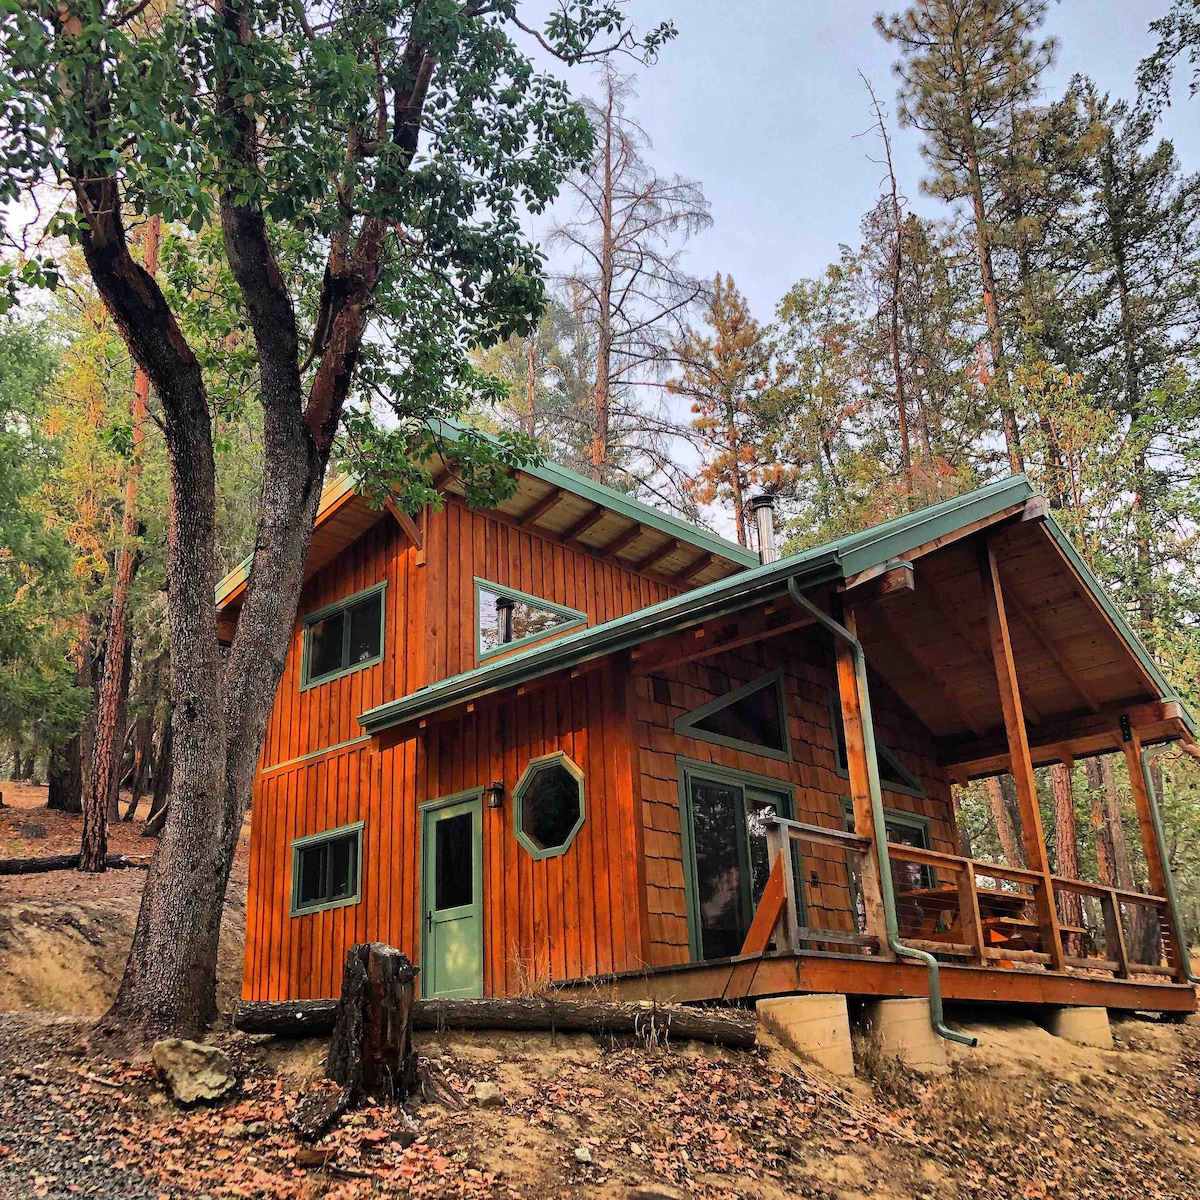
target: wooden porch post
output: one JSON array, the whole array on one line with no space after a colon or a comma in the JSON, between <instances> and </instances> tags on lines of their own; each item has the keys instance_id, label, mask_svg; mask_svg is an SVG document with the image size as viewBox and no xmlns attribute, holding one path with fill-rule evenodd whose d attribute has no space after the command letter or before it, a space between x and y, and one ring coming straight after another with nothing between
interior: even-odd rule
<instances>
[{"instance_id":1,"label":"wooden porch post","mask_svg":"<svg viewBox=\"0 0 1200 1200\"><path fill-rule=\"evenodd\" d=\"M1169 910L1170 900L1167 889L1166 872L1154 826L1151 803L1142 769L1142 744L1136 729L1130 729L1128 740L1122 739L1122 743L1146 861L1149 886L1153 894L1167 899L1168 907L1166 926L1162 933L1164 943L1174 948L1175 962L1175 977L1181 982L1187 982L1186 959L1188 947L1174 945L1175 915Z\"/></svg>"},{"instance_id":2,"label":"wooden porch post","mask_svg":"<svg viewBox=\"0 0 1200 1200\"><path fill-rule=\"evenodd\" d=\"M870 795L861 703L852 650L842 639L835 638L838 686L856 835L874 839L875 824ZM877 857L873 852L863 857L860 880L866 920L865 932L878 939L879 957L894 958L888 939ZM857 636L854 610L847 605L841 622L852 635Z\"/></svg>"},{"instance_id":3,"label":"wooden porch post","mask_svg":"<svg viewBox=\"0 0 1200 1200\"><path fill-rule=\"evenodd\" d=\"M980 576L1009 749L1011 772L1015 782L1021 814L1023 840L1029 869L1042 876L1042 885L1036 889L1035 903L1043 944L1051 959L1051 967L1058 972L1064 969L1064 957L1054 897L1052 877L1047 855L1034 774L997 561L990 540L985 536L978 541Z\"/></svg>"}]
</instances>

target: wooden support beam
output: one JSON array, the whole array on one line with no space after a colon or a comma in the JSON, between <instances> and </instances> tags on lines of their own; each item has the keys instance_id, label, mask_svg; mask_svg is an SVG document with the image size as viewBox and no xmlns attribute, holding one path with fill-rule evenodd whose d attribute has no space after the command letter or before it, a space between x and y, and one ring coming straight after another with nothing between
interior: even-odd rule
<instances>
[{"instance_id":1,"label":"wooden support beam","mask_svg":"<svg viewBox=\"0 0 1200 1200\"><path fill-rule=\"evenodd\" d=\"M1027 725L1027 735L1036 766L1062 760L1064 755L1077 758L1121 748L1121 738L1116 721L1125 714L1144 741L1184 737L1186 730L1178 702L1160 700L1118 708L1106 707L1098 714L1085 714L1059 721ZM972 778L1009 770L1007 737L1002 731L991 731L984 738L973 741L951 738L938 742L938 762L944 766L964 770Z\"/></svg>"},{"instance_id":2,"label":"wooden support beam","mask_svg":"<svg viewBox=\"0 0 1200 1200\"><path fill-rule=\"evenodd\" d=\"M967 943L971 948L972 960L982 965L984 959L985 944L980 913L974 863L970 863L958 872L957 881L959 904L959 923Z\"/></svg>"},{"instance_id":3,"label":"wooden support beam","mask_svg":"<svg viewBox=\"0 0 1200 1200\"><path fill-rule=\"evenodd\" d=\"M1150 889L1157 896L1168 896L1167 881L1168 866L1163 860L1155 831L1152 804L1142 769L1142 743L1137 730L1130 727L1128 739L1123 741L1123 750L1142 841ZM1177 924L1170 909L1168 900L1166 928L1163 933L1164 941L1172 946L1175 963L1174 976L1181 983L1187 982L1187 957L1190 952L1190 947L1175 945L1175 931Z\"/></svg>"},{"instance_id":4,"label":"wooden support beam","mask_svg":"<svg viewBox=\"0 0 1200 1200\"><path fill-rule=\"evenodd\" d=\"M1060 673L1079 695L1092 713L1101 712L1102 705L1092 690L1066 659L1062 653L1041 629L1036 618L1026 605L1010 592L1007 598L1010 612L1016 615L1037 643L1043 654L1053 662Z\"/></svg>"},{"instance_id":5,"label":"wooden support beam","mask_svg":"<svg viewBox=\"0 0 1200 1200\"><path fill-rule=\"evenodd\" d=\"M878 602L898 593L906 593L915 591L915 578L913 564L907 560L891 563L885 570L862 581L849 583L845 590L847 597L852 596L855 603L861 604Z\"/></svg>"},{"instance_id":6,"label":"wooden support beam","mask_svg":"<svg viewBox=\"0 0 1200 1200\"><path fill-rule=\"evenodd\" d=\"M441 492L443 488L450 480L453 476L453 472L449 465L444 464L442 468L433 478L431 484L432 489L437 492Z\"/></svg>"},{"instance_id":7,"label":"wooden support beam","mask_svg":"<svg viewBox=\"0 0 1200 1200\"><path fill-rule=\"evenodd\" d=\"M693 562L687 565L672 577L671 582L677 586L683 586L713 563L714 556L710 551L703 554Z\"/></svg>"},{"instance_id":8,"label":"wooden support beam","mask_svg":"<svg viewBox=\"0 0 1200 1200\"><path fill-rule=\"evenodd\" d=\"M560 487L556 487L529 507L518 519L517 523L522 526L537 524L538 520L561 502L566 496L566 492Z\"/></svg>"},{"instance_id":9,"label":"wooden support beam","mask_svg":"<svg viewBox=\"0 0 1200 1200\"><path fill-rule=\"evenodd\" d=\"M977 542L980 577L1009 749L1011 769L1016 786L1022 821L1022 832L1028 866L1042 877L1035 889L1035 905L1044 948L1054 970L1062 970L1064 955L1054 899L1052 876L1046 850L1037 791L998 566L993 547L985 534Z\"/></svg>"},{"instance_id":10,"label":"wooden support beam","mask_svg":"<svg viewBox=\"0 0 1200 1200\"><path fill-rule=\"evenodd\" d=\"M863 715L863 698L860 694L852 649L840 637L835 640L836 669L856 835L873 840L876 834L870 788ZM867 933L878 938L881 957L894 957L889 945L877 855L873 849L861 859L860 878ZM857 636L856 614L851 606L844 610L842 624L852 634Z\"/></svg>"},{"instance_id":11,"label":"wooden support beam","mask_svg":"<svg viewBox=\"0 0 1200 1200\"><path fill-rule=\"evenodd\" d=\"M1110 888L1100 898L1103 919L1106 950L1109 959L1116 963L1116 974L1121 978L1129 978L1130 974L1127 949L1117 896Z\"/></svg>"},{"instance_id":12,"label":"wooden support beam","mask_svg":"<svg viewBox=\"0 0 1200 1200\"><path fill-rule=\"evenodd\" d=\"M650 552L632 566L633 570L640 573L650 570L658 563L676 551L679 544L677 539L671 538L665 543Z\"/></svg>"},{"instance_id":13,"label":"wooden support beam","mask_svg":"<svg viewBox=\"0 0 1200 1200\"><path fill-rule=\"evenodd\" d=\"M622 550L640 538L645 530L639 521L635 523L605 544L594 551L600 558L609 558L614 557Z\"/></svg>"},{"instance_id":14,"label":"wooden support beam","mask_svg":"<svg viewBox=\"0 0 1200 1200\"><path fill-rule=\"evenodd\" d=\"M574 522L558 536L561 543L571 542L596 525L607 515L608 509L601 505L595 505L592 509Z\"/></svg>"},{"instance_id":15,"label":"wooden support beam","mask_svg":"<svg viewBox=\"0 0 1200 1200\"><path fill-rule=\"evenodd\" d=\"M390 497L386 500L386 507L413 546L419 550L423 547L424 541L421 530L411 516L398 507Z\"/></svg>"},{"instance_id":16,"label":"wooden support beam","mask_svg":"<svg viewBox=\"0 0 1200 1200\"><path fill-rule=\"evenodd\" d=\"M985 730L970 716L971 706L958 687L925 651L917 645L899 623L892 620L882 608L873 608L872 612L884 626L889 636L919 673L927 679L935 691L939 692L948 708L962 720L976 737L984 737ZM898 693L903 696L903 688L897 688Z\"/></svg>"},{"instance_id":17,"label":"wooden support beam","mask_svg":"<svg viewBox=\"0 0 1200 1200\"><path fill-rule=\"evenodd\" d=\"M740 953L744 955L759 953L766 950L781 918L785 914L786 892L783 868L783 856L779 855L773 863L761 898L755 911L753 919Z\"/></svg>"}]
</instances>

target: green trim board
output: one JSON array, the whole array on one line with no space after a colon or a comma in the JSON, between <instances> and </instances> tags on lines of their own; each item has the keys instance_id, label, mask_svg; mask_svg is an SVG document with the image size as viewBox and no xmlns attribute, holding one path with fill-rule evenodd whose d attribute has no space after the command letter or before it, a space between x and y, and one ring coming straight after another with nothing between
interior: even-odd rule
<instances>
[{"instance_id":1,"label":"green trim board","mask_svg":"<svg viewBox=\"0 0 1200 1200\"><path fill-rule=\"evenodd\" d=\"M483 865L483 788L473 788L419 804L421 848L420 867L421 934L419 938L421 972L419 978L422 994L427 998L477 998L483 995L484 970ZM471 900L466 903L437 908L436 889L437 828L441 819L453 819L470 813L472 866L471 875ZM444 959L438 952L436 941L439 934L447 938ZM472 960L468 963L463 949Z\"/></svg>"},{"instance_id":2,"label":"green trim board","mask_svg":"<svg viewBox=\"0 0 1200 1200\"><path fill-rule=\"evenodd\" d=\"M776 813L786 819L795 819L797 808L797 785L774 777L729 768L679 755L676 759L685 895L686 899L690 957L693 962L703 961L692 791L691 782L698 779L734 785L743 788L743 813L733 829L742 885L742 903L752 920L753 912L750 890L748 832L745 819L744 798L747 792L783 800ZM798 919L802 925L807 923L804 889L800 887ZM795 878L803 879L798 847L793 846Z\"/></svg>"},{"instance_id":3,"label":"green trim board","mask_svg":"<svg viewBox=\"0 0 1200 1200\"><path fill-rule=\"evenodd\" d=\"M1182 702L1092 570L1076 549L1067 534L1051 513L1045 519L1046 528L1058 547L1085 584L1117 631L1159 689L1161 699L1179 702L1183 719L1193 737L1200 737L1200 731L1195 718Z\"/></svg>"},{"instance_id":4,"label":"green trim board","mask_svg":"<svg viewBox=\"0 0 1200 1200\"><path fill-rule=\"evenodd\" d=\"M474 580L475 604L476 654L480 661L535 643L587 624L588 620L587 613L542 598L477 576ZM485 648L483 644L484 626L483 622L482 597L484 592L507 597L517 602L524 603L560 616L561 620L554 625L508 642Z\"/></svg>"},{"instance_id":5,"label":"green trim board","mask_svg":"<svg viewBox=\"0 0 1200 1200\"><path fill-rule=\"evenodd\" d=\"M386 595L387 581L385 580L302 616L302 652L299 690L303 691L332 681L381 662L384 658L386 646ZM351 631L351 621L343 622L343 636L342 657L345 664L340 669L325 673L315 678L309 678L311 631L315 624L341 612L347 612L376 595L380 596L379 615L379 652L367 659L352 663L348 662Z\"/></svg>"},{"instance_id":6,"label":"green trim board","mask_svg":"<svg viewBox=\"0 0 1200 1200\"><path fill-rule=\"evenodd\" d=\"M880 786L884 790L924 799L928 796L920 780L900 762L895 754L875 736L876 753L880 769ZM828 694L831 728L835 750L835 771L841 777L849 780L849 771L846 759L845 739L836 689L830 688ZM892 777L885 777L885 768L890 768Z\"/></svg>"},{"instance_id":7,"label":"green trim board","mask_svg":"<svg viewBox=\"0 0 1200 1200\"><path fill-rule=\"evenodd\" d=\"M361 903L363 849L365 821L360 820L346 825L293 839L291 843L291 855L290 916L295 917ZM336 841L354 835L356 842L354 857L355 867L354 893L342 898L305 903L300 902L299 893L301 881L300 860L303 851L325 843Z\"/></svg>"},{"instance_id":8,"label":"green trim board","mask_svg":"<svg viewBox=\"0 0 1200 1200\"><path fill-rule=\"evenodd\" d=\"M788 762L793 761L784 683L784 671L780 666L676 718L673 728L676 734L747 752L760 756ZM703 722L768 688L773 688L775 695L776 718L780 744L772 745L767 742L756 742L701 727Z\"/></svg>"},{"instance_id":9,"label":"green trim board","mask_svg":"<svg viewBox=\"0 0 1200 1200\"><path fill-rule=\"evenodd\" d=\"M513 792L514 833L517 840L536 861L566 854L584 823L586 815L586 792L584 771L563 751L556 752L530 759ZM569 831L561 842L552 846L540 846L523 829L524 797L537 775L556 765L562 766L575 780L578 786L578 815Z\"/></svg>"},{"instance_id":10,"label":"green trim board","mask_svg":"<svg viewBox=\"0 0 1200 1200\"><path fill-rule=\"evenodd\" d=\"M360 714L360 724L373 734L397 724L423 719L453 705L472 701L564 669L570 669L657 638L753 607L786 594L791 579L804 589L842 582L868 568L908 554L916 548L1031 499L1036 494L1024 476L1014 476L975 491L890 520L877 527L732 575L625 615L491 661ZM1114 626L1140 660L1146 653L1119 614ZM1161 682L1163 700L1180 701L1157 669L1151 677ZM1089 587L1091 576L1086 570L1081 576ZM1053 518L1046 519L1053 534Z\"/></svg>"},{"instance_id":11,"label":"green trim board","mask_svg":"<svg viewBox=\"0 0 1200 1200\"><path fill-rule=\"evenodd\" d=\"M299 756L260 768L259 773L260 778L264 776L308 761L362 744L371 740L369 734L363 734L356 737L315 750Z\"/></svg>"}]
</instances>

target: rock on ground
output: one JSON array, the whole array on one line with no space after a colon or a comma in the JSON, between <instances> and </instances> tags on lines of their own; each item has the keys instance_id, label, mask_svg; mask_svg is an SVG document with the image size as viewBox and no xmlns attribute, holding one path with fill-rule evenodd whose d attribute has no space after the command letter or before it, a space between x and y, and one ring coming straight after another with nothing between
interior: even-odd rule
<instances>
[{"instance_id":1,"label":"rock on ground","mask_svg":"<svg viewBox=\"0 0 1200 1200\"><path fill-rule=\"evenodd\" d=\"M237 1085L237 1079L228 1056L217 1047L177 1038L166 1038L155 1043L152 1052L152 1059L159 1076L177 1102L185 1106L218 1100L230 1094Z\"/></svg>"}]
</instances>

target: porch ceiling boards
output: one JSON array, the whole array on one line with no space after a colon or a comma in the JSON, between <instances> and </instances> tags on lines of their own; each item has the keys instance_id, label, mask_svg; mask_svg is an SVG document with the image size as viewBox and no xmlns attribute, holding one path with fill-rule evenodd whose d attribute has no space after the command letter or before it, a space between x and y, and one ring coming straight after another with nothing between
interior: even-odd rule
<instances>
[{"instance_id":1,"label":"porch ceiling boards","mask_svg":"<svg viewBox=\"0 0 1200 1200\"><path fill-rule=\"evenodd\" d=\"M1132 711L1146 738L1178 735L1180 724L1151 665L1121 636L1102 598L1089 588L1050 525L1042 521L1017 521L993 530L989 538L996 553L1024 710L1036 762L1063 751L1083 754L1117 745L1119 714ZM870 665L938 739L941 762L976 775L1002 769L1007 748L980 577L978 550L973 538L944 546L914 561L914 589L856 606L859 634Z\"/></svg>"}]
</instances>

